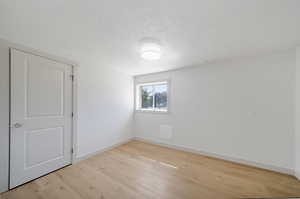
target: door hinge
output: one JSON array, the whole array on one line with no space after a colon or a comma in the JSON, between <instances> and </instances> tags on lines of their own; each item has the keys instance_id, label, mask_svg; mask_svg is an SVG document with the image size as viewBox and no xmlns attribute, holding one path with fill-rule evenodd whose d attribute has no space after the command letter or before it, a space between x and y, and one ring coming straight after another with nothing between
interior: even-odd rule
<instances>
[{"instance_id":1,"label":"door hinge","mask_svg":"<svg viewBox=\"0 0 300 199\"><path fill-rule=\"evenodd\" d=\"M71 80L74 81L74 75L70 75Z\"/></svg>"},{"instance_id":2,"label":"door hinge","mask_svg":"<svg viewBox=\"0 0 300 199\"><path fill-rule=\"evenodd\" d=\"M74 154L74 148L71 149L71 154Z\"/></svg>"},{"instance_id":3,"label":"door hinge","mask_svg":"<svg viewBox=\"0 0 300 199\"><path fill-rule=\"evenodd\" d=\"M72 119L74 117L74 113L72 111L71 115Z\"/></svg>"}]
</instances>

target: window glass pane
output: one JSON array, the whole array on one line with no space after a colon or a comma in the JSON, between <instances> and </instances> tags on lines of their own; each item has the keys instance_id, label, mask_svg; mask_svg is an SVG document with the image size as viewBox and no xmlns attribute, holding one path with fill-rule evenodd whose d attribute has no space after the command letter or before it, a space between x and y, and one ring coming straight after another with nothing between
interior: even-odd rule
<instances>
[{"instance_id":1,"label":"window glass pane","mask_svg":"<svg viewBox=\"0 0 300 199\"><path fill-rule=\"evenodd\" d=\"M167 84L162 84L160 85L155 85L154 87L155 95L154 93L155 101L155 108L162 109L166 109L167 107Z\"/></svg>"},{"instance_id":2,"label":"window glass pane","mask_svg":"<svg viewBox=\"0 0 300 199\"><path fill-rule=\"evenodd\" d=\"M142 86L141 89L141 108L144 109L152 109L153 105L153 86Z\"/></svg>"}]
</instances>

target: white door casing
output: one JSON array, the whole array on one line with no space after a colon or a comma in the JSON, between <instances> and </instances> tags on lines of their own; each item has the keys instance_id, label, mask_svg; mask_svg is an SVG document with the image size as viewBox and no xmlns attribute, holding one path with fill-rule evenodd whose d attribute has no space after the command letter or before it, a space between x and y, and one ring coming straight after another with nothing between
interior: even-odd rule
<instances>
[{"instance_id":1,"label":"white door casing","mask_svg":"<svg viewBox=\"0 0 300 199\"><path fill-rule=\"evenodd\" d=\"M12 188L65 166L71 163L72 153L72 80L71 77L72 73L72 66L65 64L46 58L21 51L15 49L11 49L11 125L10 158L10 188Z\"/></svg>"}]
</instances>

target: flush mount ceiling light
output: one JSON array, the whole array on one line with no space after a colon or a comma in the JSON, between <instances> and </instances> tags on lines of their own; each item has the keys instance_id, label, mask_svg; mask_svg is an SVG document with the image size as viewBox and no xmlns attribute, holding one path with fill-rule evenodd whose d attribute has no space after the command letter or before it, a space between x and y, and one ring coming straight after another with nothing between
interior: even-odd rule
<instances>
[{"instance_id":1,"label":"flush mount ceiling light","mask_svg":"<svg viewBox=\"0 0 300 199\"><path fill-rule=\"evenodd\" d=\"M146 60L156 60L160 59L162 54L160 42L157 40L150 38L145 38L141 40L141 44L140 53L141 57Z\"/></svg>"}]
</instances>

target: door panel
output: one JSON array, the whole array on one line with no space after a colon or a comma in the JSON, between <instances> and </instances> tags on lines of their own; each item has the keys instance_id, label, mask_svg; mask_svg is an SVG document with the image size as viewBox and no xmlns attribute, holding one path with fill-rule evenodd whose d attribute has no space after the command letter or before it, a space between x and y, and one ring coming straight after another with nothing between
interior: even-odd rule
<instances>
[{"instance_id":1,"label":"door panel","mask_svg":"<svg viewBox=\"0 0 300 199\"><path fill-rule=\"evenodd\" d=\"M28 84L26 87L27 91L28 92L24 94L27 96L27 107L26 116L29 117L52 116L63 116L63 103L64 95L63 97L64 89L63 91L64 81L64 72L61 68L56 68L52 63L41 63L34 59L33 58L32 64L27 67L27 80ZM41 64L43 64L44 67L40 67ZM43 84L40 83L43 82Z\"/></svg>"},{"instance_id":2,"label":"door panel","mask_svg":"<svg viewBox=\"0 0 300 199\"><path fill-rule=\"evenodd\" d=\"M10 188L12 188L62 167L71 163L72 133L72 82L70 77L72 74L72 66L64 64L42 57L34 55L13 49L11 49L11 143Z\"/></svg>"},{"instance_id":3,"label":"door panel","mask_svg":"<svg viewBox=\"0 0 300 199\"><path fill-rule=\"evenodd\" d=\"M25 169L36 166L55 159L63 158L63 127L56 127L54 128L50 128L34 130L29 131L25 132L25 150L24 148L25 154ZM44 151L44 153L40 153L39 151ZM40 149L38 150L35 149Z\"/></svg>"}]
</instances>

